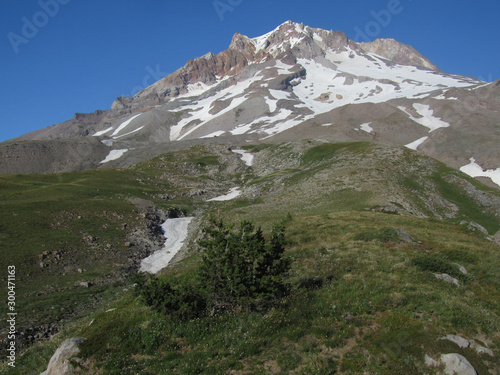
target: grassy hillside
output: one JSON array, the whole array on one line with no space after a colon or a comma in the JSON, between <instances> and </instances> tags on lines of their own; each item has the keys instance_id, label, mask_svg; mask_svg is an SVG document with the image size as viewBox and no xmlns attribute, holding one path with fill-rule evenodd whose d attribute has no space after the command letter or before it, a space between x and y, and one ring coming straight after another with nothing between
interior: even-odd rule
<instances>
[{"instance_id":1,"label":"grassy hillside","mask_svg":"<svg viewBox=\"0 0 500 375\"><path fill-rule=\"evenodd\" d=\"M202 374L290 373L303 374L356 373L405 374L436 373L424 364L424 354L436 358L442 353L456 352L465 355L480 374L499 370L500 320L500 255L497 244L459 222L476 221L493 234L499 229L499 193L431 159L406 150L367 143L330 144L300 143L248 146L256 155L254 167L246 167L237 156L220 146L204 146L166 154L130 169L89 171L58 175L0 176L0 192L2 211L0 226L1 268L14 263L18 269L18 300L22 302L22 328L57 322L62 332L49 341L37 340L18 360L17 370L1 369L8 374L26 374L44 370L57 345L66 338L79 335L88 339L82 344L83 373L142 373ZM287 232L291 241L285 254L293 260L290 276L291 294L278 306L268 311L240 311L181 323L155 313L134 295L128 277L133 249L125 245L129 235L145 225L137 199L159 209L177 208L200 217L215 213L230 223L249 218L263 227L267 237L272 222L292 213ZM189 281L200 259L192 240L184 260L162 273L163 278ZM496 353L493 358L439 339L446 334L457 334L492 348ZM205 202L210 198L223 194L232 186L243 186L243 196L226 202ZM404 229L416 242L406 242L379 234L394 227ZM433 272L454 272L460 287L435 278ZM398 208L398 216L370 210L384 205ZM457 273L455 262L467 268L468 275ZM78 285L82 281L94 284L89 289Z\"/></svg>"}]
</instances>

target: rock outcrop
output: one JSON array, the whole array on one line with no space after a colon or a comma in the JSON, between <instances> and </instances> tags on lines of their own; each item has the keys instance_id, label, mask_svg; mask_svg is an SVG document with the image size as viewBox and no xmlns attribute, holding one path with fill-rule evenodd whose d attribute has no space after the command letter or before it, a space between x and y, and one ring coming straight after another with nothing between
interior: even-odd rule
<instances>
[{"instance_id":1,"label":"rock outcrop","mask_svg":"<svg viewBox=\"0 0 500 375\"><path fill-rule=\"evenodd\" d=\"M62 343L51 358L46 371L40 375L71 375L75 373L75 369L71 363L70 360L80 352L78 345L86 339L82 337L75 337L67 340Z\"/></svg>"},{"instance_id":2,"label":"rock outcrop","mask_svg":"<svg viewBox=\"0 0 500 375\"><path fill-rule=\"evenodd\" d=\"M435 71L440 71L440 69L411 46L399 42L390 38L388 39L377 39L372 42L361 42L360 44L361 48L367 52L374 53L386 58L398 64L404 65L408 65L426 68Z\"/></svg>"}]
</instances>

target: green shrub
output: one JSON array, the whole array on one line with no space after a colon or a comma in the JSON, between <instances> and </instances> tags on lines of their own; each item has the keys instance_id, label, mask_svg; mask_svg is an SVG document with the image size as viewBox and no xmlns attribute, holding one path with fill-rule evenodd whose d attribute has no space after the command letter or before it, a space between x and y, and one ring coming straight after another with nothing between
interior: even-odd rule
<instances>
[{"instance_id":1,"label":"green shrub","mask_svg":"<svg viewBox=\"0 0 500 375\"><path fill-rule=\"evenodd\" d=\"M479 259L478 255L466 250L462 249L450 249L452 250L448 250L444 251L444 253L447 258L452 261L459 262L463 262L472 264L476 263Z\"/></svg>"},{"instance_id":2,"label":"green shrub","mask_svg":"<svg viewBox=\"0 0 500 375\"><path fill-rule=\"evenodd\" d=\"M256 229L251 222L243 221L237 231L224 225L223 221L211 218L208 226L204 228L204 238L198 242L203 251L201 264L191 285L185 281L173 283L153 275L147 283L144 274L135 275L132 280L136 282L136 293L140 295L145 303L159 312L181 320L191 319L207 314L212 315L221 311L242 308L253 308L258 309L271 306L287 293L289 288L285 282L290 266L290 260L283 257L284 248L286 243L284 222L292 219L288 217L284 221L274 224L268 244L264 238L261 229Z\"/></svg>"},{"instance_id":3,"label":"green shrub","mask_svg":"<svg viewBox=\"0 0 500 375\"><path fill-rule=\"evenodd\" d=\"M185 284L175 284L151 275L149 283L138 284L139 292L144 301L147 305L151 306L157 311L164 314L171 315L182 320L191 319L202 315L206 308L206 301L201 289L197 285L193 286Z\"/></svg>"},{"instance_id":4,"label":"green shrub","mask_svg":"<svg viewBox=\"0 0 500 375\"><path fill-rule=\"evenodd\" d=\"M284 247L286 243L285 234L285 226L283 221L274 225L271 234L269 243L267 245L260 228L256 229L250 221L243 221L237 231L232 231L230 227L226 227L222 221L211 218L209 224L205 229L205 238L197 243L203 248L202 263L199 270L199 279L205 287L209 298L208 303L212 312L238 307L257 307L271 303L286 294L287 288L284 279L290 268L290 260L283 258Z\"/></svg>"}]
</instances>

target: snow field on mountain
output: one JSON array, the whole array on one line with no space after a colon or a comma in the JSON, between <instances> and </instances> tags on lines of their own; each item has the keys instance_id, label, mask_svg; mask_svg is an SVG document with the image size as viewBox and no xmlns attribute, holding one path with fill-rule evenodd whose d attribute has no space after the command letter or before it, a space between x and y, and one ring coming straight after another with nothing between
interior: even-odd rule
<instances>
[{"instance_id":1,"label":"snow field on mountain","mask_svg":"<svg viewBox=\"0 0 500 375\"><path fill-rule=\"evenodd\" d=\"M348 104L367 103L380 103L400 98L414 99L418 97L441 94L446 88L476 86L480 81L467 77L448 75L442 73L410 66L395 64L380 56L372 53L367 53L347 47L342 51L326 49L325 56L314 59L298 58L297 65L305 69L306 73L304 77L294 79L294 85L291 91L269 89L269 81L278 76L297 72L297 66L293 67L279 60L274 60L274 65L260 70L252 77L220 91L209 97L179 108L188 111L189 115L170 128L170 140L180 140L201 129L209 122L233 110L245 102L255 90L252 85L258 82L262 93L259 93L266 103L272 116L264 116L240 125L227 131L234 135L250 133L259 133L271 136L289 129L317 116ZM279 52L291 49L309 35L311 29L296 24L283 36L284 42L268 45L268 40L279 28L259 37L251 39L257 51L264 50L274 55ZM417 104L413 107L421 117L414 117L406 109L400 108L408 114L412 120L432 130L450 125L435 116L429 106ZM287 109L279 109L278 104L280 100L292 100L295 109L308 108L313 114L298 113ZM212 87L201 83L188 85L188 95L200 95ZM210 113L216 100L231 100L230 105L216 114ZM322 48L326 48L321 37L314 31L312 40ZM212 129L211 133L200 138L221 135ZM360 129L370 133L374 130L364 129Z\"/></svg>"},{"instance_id":2,"label":"snow field on mountain","mask_svg":"<svg viewBox=\"0 0 500 375\"><path fill-rule=\"evenodd\" d=\"M111 136L115 136L119 133L130 124L133 120L141 115L142 114L138 114L127 120L121 124L119 126L111 135Z\"/></svg>"},{"instance_id":3,"label":"snow field on mountain","mask_svg":"<svg viewBox=\"0 0 500 375\"><path fill-rule=\"evenodd\" d=\"M121 157L129 150L127 149L122 149L118 150L111 150L107 157L102 161L101 160L100 164L108 163L107 162L119 159Z\"/></svg>"},{"instance_id":4,"label":"snow field on mountain","mask_svg":"<svg viewBox=\"0 0 500 375\"><path fill-rule=\"evenodd\" d=\"M181 218L168 219L162 224L162 228L165 235L165 242L163 247L161 250L157 251L150 256L142 260L141 264L140 271L147 272L155 274L167 266L181 248L187 236L189 223L195 218L191 217L187 217Z\"/></svg>"},{"instance_id":5,"label":"snow field on mountain","mask_svg":"<svg viewBox=\"0 0 500 375\"><path fill-rule=\"evenodd\" d=\"M216 118L228 112L237 107L246 100L246 96L243 95L246 89L254 82L263 79L255 74L255 76L247 80L238 83L223 90L212 96L195 102L195 103L181 107L182 110L187 110L190 112L190 116L181 120L177 124L172 126L170 130L170 141L180 140L201 127L207 122ZM228 107L213 115L209 113L212 108L212 104L218 100L227 100L232 99L231 103ZM201 122L187 131L182 133L183 128L191 122L197 120Z\"/></svg>"},{"instance_id":6,"label":"snow field on mountain","mask_svg":"<svg viewBox=\"0 0 500 375\"><path fill-rule=\"evenodd\" d=\"M488 177L496 184L500 186L500 167L494 170L484 170L480 165L476 163L475 159L472 156L470 159L470 163L461 167L460 170L461 171L472 177Z\"/></svg>"}]
</instances>

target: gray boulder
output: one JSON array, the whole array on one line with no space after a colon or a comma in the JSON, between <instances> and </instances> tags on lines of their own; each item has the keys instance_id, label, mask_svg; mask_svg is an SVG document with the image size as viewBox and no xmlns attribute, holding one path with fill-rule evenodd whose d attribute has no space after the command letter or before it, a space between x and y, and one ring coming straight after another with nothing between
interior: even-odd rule
<instances>
[{"instance_id":1,"label":"gray boulder","mask_svg":"<svg viewBox=\"0 0 500 375\"><path fill-rule=\"evenodd\" d=\"M40 375L70 375L75 373L75 369L71 364L69 360L80 352L78 345L86 339L82 337L75 337L67 340L61 343L61 344L49 361L48 369Z\"/></svg>"},{"instance_id":2,"label":"gray boulder","mask_svg":"<svg viewBox=\"0 0 500 375\"><path fill-rule=\"evenodd\" d=\"M455 353L448 354L441 354L441 361L445 366L444 374L448 375L477 375L476 371L466 358L459 354Z\"/></svg>"},{"instance_id":3,"label":"gray boulder","mask_svg":"<svg viewBox=\"0 0 500 375\"><path fill-rule=\"evenodd\" d=\"M446 282L453 284L457 286L460 286L459 281L456 279L447 274L444 273L442 274L435 273L434 275L437 279L441 279L445 281Z\"/></svg>"},{"instance_id":4,"label":"gray boulder","mask_svg":"<svg viewBox=\"0 0 500 375\"><path fill-rule=\"evenodd\" d=\"M486 235L488 235L489 234L486 228L485 228L481 225L473 221L469 223L468 228L474 231L478 231Z\"/></svg>"},{"instance_id":5,"label":"gray boulder","mask_svg":"<svg viewBox=\"0 0 500 375\"><path fill-rule=\"evenodd\" d=\"M411 237L411 235L404 230L400 228L393 227L392 229L395 230L400 240L406 242L413 243L417 242Z\"/></svg>"},{"instance_id":6,"label":"gray boulder","mask_svg":"<svg viewBox=\"0 0 500 375\"><path fill-rule=\"evenodd\" d=\"M472 341L471 344L471 348L475 349L478 354L486 354L493 357L494 355L493 351L490 349L480 345L474 341Z\"/></svg>"},{"instance_id":7,"label":"gray boulder","mask_svg":"<svg viewBox=\"0 0 500 375\"><path fill-rule=\"evenodd\" d=\"M457 263L453 263L451 264L456 265L462 274L468 274L468 272L466 268L461 265Z\"/></svg>"},{"instance_id":8,"label":"gray boulder","mask_svg":"<svg viewBox=\"0 0 500 375\"><path fill-rule=\"evenodd\" d=\"M470 342L466 339L460 336L454 335L447 335L447 336L440 338L443 340L448 340L453 342L459 346L461 348L467 348L470 346Z\"/></svg>"}]
</instances>

